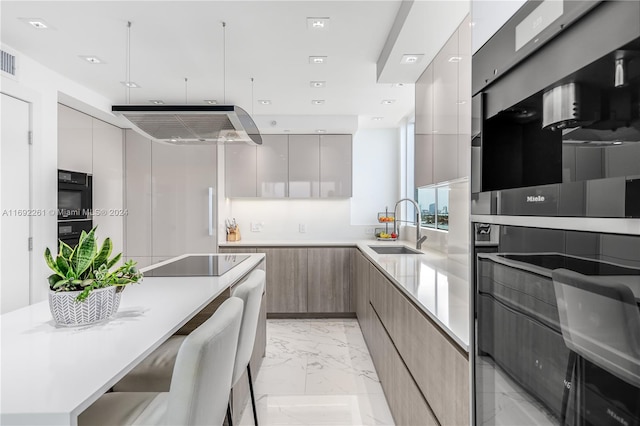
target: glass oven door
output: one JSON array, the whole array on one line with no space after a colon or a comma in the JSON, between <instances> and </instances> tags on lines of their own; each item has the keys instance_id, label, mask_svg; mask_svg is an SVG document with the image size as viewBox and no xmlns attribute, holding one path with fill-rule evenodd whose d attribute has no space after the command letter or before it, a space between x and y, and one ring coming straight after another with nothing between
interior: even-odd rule
<instances>
[{"instance_id":1,"label":"glass oven door","mask_svg":"<svg viewBox=\"0 0 640 426\"><path fill-rule=\"evenodd\" d=\"M640 425L640 291L640 236L607 234L498 225L477 224L476 229L490 229L490 233L475 232L475 346L474 350L475 416L478 425Z\"/></svg>"},{"instance_id":2,"label":"glass oven door","mask_svg":"<svg viewBox=\"0 0 640 426\"><path fill-rule=\"evenodd\" d=\"M90 217L92 213L92 193L91 176L88 176L87 184L79 184L58 182L58 220L82 219L86 219Z\"/></svg>"}]
</instances>

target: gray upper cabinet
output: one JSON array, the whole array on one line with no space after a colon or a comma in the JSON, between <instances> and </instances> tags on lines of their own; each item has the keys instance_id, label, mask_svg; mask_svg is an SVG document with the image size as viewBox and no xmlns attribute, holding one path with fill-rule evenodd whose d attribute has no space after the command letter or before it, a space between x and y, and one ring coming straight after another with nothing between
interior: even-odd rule
<instances>
[{"instance_id":1,"label":"gray upper cabinet","mask_svg":"<svg viewBox=\"0 0 640 426\"><path fill-rule=\"evenodd\" d=\"M257 151L255 146L244 144L227 144L225 147L225 193L226 197L257 197Z\"/></svg>"},{"instance_id":2,"label":"gray upper cabinet","mask_svg":"<svg viewBox=\"0 0 640 426\"><path fill-rule=\"evenodd\" d=\"M414 141L414 185L418 188L434 183L433 168L433 134L416 134Z\"/></svg>"},{"instance_id":3,"label":"gray upper cabinet","mask_svg":"<svg viewBox=\"0 0 640 426\"><path fill-rule=\"evenodd\" d=\"M320 138L320 198L344 198L352 196L352 144L351 135L322 135Z\"/></svg>"},{"instance_id":4,"label":"gray upper cabinet","mask_svg":"<svg viewBox=\"0 0 640 426\"><path fill-rule=\"evenodd\" d=\"M415 87L415 106L416 110L415 129L415 134L431 134L433 131L433 70L434 66L432 62L425 70L416 82Z\"/></svg>"},{"instance_id":5,"label":"gray upper cabinet","mask_svg":"<svg viewBox=\"0 0 640 426\"><path fill-rule=\"evenodd\" d=\"M434 66L432 62L425 70L416 83L415 88L415 96L416 114L415 127L414 150L414 183L417 188L425 186L434 183L433 174L433 70Z\"/></svg>"},{"instance_id":6,"label":"gray upper cabinet","mask_svg":"<svg viewBox=\"0 0 640 426\"><path fill-rule=\"evenodd\" d=\"M445 182L470 176L471 151L471 38L470 17L467 16L436 56L416 83L415 89L416 111L414 160L414 180L416 188Z\"/></svg>"},{"instance_id":7,"label":"gray upper cabinet","mask_svg":"<svg viewBox=\"0 0 640 426\"><path fill-rule=\"evenodd\" d=\"M460 58L458 51L458 32L456 31L450 38L442 49L436 56L433 62L434 70L433 85L434 107L433 125L434 133L441 134L458 134L458 65Z\"/></svg>"},{"instance_id":8,"label":"gray upper cabinet","mask_svg":"<svg viewBox=\"0 0 640 426\"><path fill-rule=\"evenodd\" d=\"M318 135L289 135L289 197L294 198L318 198L320 194L319 188L320 178L320 140Z\"/></svg>"},{"instance_id":9,"label":"gray upper cabinet","mask_svg":"<svg viewBox=\"0 0 640 426\"><path fill-rule=\"evenodd\" d=\"M471 33L470 16L467 16L458 29L458 56L460 60L458 64L458 134L470 135L471 133L471 46Z\"/></svg>"},{"instance_id":10,"label":"gray upper cabinet","mask_svg":"<svg viewBox=\"0 0 640 426\"><path fill-rule=\"evenodd\" d=\"M242 145L226 145L225 150L225 197L294 198L347 198L352 196L352 135L344 135L263 135L263 144L258 146Z\"/></svg>"},{"instance_id":11,"label":"gray upper cabinet","mask_svg":"<svg viewBox=\"0 0 640 426\"><path fill-rule=\"evenodd\" d=\"M289 183L288 168L289 144L287 135L262 135L263 144L256 148L257 152L256 162L257 196L267 198L281 198L289 196Z\"/></svg>"},{"instance_id":12,"label":"gray upper cabinet","mask_svg":"<svg viewBox=\"0 0 640 426\"><path fill-rule=\"evenodd\" d=\"M438 183L456 179L458 176L458 135L454 134L433 134L433 154L434 158L433 169L434 181Z\"/></svg>"},{"instance_id":13,"label":"gray upper cabinet","mask_svg":"<svg viewBox=\"0 0 640 426\"><path fill-rule=\"evenodd\" d=\"M460 61L458 64L458 130L459 137L458 154L458 177L470 177L471 151L471 57L471 20L469 15L460 26L458 32L458 45Z\"/></svg>"},{"instance_id":14,"label":"gray upper cabinet","mask_svg":"<svg viewBox=\"0 0 640 426\"><path fill-rule=\"evenodd\" d=\"M68 107L58 104L58 168L61 169L86 173L93 174L93 118L90 116Z\"/></svg>"}]
</instances>

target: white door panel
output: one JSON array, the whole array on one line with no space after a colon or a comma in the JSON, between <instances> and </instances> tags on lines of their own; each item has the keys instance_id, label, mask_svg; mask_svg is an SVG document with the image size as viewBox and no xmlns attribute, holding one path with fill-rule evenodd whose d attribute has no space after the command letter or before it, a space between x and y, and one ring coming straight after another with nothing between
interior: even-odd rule
<instances>
[{"instance_id":1,"label":"white door panel","mask_svg":"<svg viewBox=\"0 0 640 426\"><path fill-rule=\"evenodd\" d=\"M1 94L1 122L0 153L1 175L0 202L0 293L1 297L0 313L5 313L29 305L30 261L28 242L30 231L29 209L30 205L30 150L28 142L29 122L29 103Z\"/></svg>"}]
</instances>

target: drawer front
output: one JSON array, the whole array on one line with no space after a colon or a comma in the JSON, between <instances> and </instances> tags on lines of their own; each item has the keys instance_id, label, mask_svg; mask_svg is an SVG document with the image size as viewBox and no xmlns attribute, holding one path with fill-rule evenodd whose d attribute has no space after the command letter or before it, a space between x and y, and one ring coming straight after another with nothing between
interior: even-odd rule
<instances>
[{"instance_id":1,"label":"drawer front","mask_svg":"<svg viewBox=\"0 0 640 426\"><path fill-rule=\"evenodd\" d=\"M371 279L371 303L412 376L441 424L461 425L469 423L469 370L468 357L452 342L421 312L378 270L374 269Z\"/></svg>"},{"instance_id":2,"label":"drawer front","mask_svg":"<svg viewBox=\"0 0 640 426\"><path fill-rule=\"evenodd\" d=\"M439 425L436 419L398 353L373 308L369 306L372 318L371 323L371 334L373 347L371 354L396 425L419 425Z\"/></svg>"}]
</instances>

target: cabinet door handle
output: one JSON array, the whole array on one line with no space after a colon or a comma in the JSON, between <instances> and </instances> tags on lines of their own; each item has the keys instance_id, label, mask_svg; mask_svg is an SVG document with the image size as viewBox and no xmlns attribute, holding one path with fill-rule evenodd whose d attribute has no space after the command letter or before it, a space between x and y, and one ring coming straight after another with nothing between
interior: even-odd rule
<instances>
[{"instance_id":1,"label":"cabinet door handle","mask_svg":"<svg viewBox=\"0 0 640 426\"><path fill-rule=\"evenodd\" d=\"M208 205L209 211L208 222L208 226L209 236L213 236L213 187L209 187L208 190Z\"/></svg>"}]
</instances>

